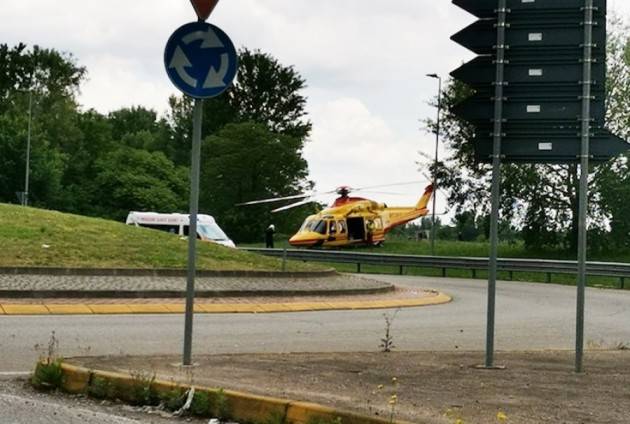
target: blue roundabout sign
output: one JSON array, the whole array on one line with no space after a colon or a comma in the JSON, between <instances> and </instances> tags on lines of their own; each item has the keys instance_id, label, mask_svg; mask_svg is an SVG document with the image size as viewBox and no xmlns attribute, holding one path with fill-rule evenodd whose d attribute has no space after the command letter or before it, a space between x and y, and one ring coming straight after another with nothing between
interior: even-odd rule
<instances>
[{"instance_id":1,"label":"blue roundabout sign","mask_svg":"<svg viewBox=\"0 0 630 424\"><path fill-rule=\"evenodd\" d=\"M236 76L238 65L238 57L234 45L228 36L218 27L205 22L192 22L184 25L175 31L168 40L164 54L164 61L167 74L174 85L182 92L194 98L200 99L214 97L219 95L226 90Z\"/></svg>"}]
</instances>

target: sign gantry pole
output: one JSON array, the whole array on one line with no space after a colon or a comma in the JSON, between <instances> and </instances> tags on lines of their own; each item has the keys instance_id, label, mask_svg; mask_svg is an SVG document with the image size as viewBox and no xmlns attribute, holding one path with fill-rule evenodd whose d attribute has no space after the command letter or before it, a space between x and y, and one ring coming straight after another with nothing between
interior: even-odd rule
<instances>
[{"instance_id":1,"label":"sign gantry pole","mask_svg":"<svg viewBox=\"0 0 630 424\"><path fill-rule=\"evenodd\" d=\"M506 40L506 17L507 13L506 0L498 0L498 7L496 61L496 67L493 132L492 175L491 206L490 239L489 272L487 296L486 358L485 367L490 368L494 367L494 344L495 322L496 283L497 275L498 239L498 229L500 198L501 166L501 148L503 125L504 75Z\"/></svg>"},{"instance_id":2,"label":"sign gantry pole","mask_svg":"<svg viewBox=\"0 0 630 424\"><path fill-rule=\"evenodd\" d=\"M577 304L576 319L576 338L575 371L581 374L583 365L584 331L585 291L586 281L587 231L588 186L591 124L591 88L592 83L593 15L593 0L584 0L584 36L583 79L580 83L583 85L582 100L581 129L580 181L579 188L579 209L578 252Z\"/></svg>"}]
</instances>

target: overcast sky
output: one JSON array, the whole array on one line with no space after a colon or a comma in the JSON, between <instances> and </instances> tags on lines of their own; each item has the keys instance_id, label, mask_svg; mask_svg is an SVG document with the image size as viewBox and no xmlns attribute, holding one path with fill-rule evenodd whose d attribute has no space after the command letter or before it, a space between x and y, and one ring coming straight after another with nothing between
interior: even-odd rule
<instances>
[{"instance_id":1,"label":"overcast sky","mask_svg":"<svg viewBox=\"0 0 630 424\"><path fill-rule=\"evenodd\" d=\"M305 150L311 176L319 190L329 190L343 184L357 187L423 179L416 166L420 151L433 155L435 137L422 130L420 120L434 116L436 111L426 103L437 93L437 81L424 76L429 72L444 76L474 55L449 40L450 36L473 21L473 17L445 0L221 0L209 21L222 28L237 45L270 53L286 65L294 65L307 81L308 111L314 130ZM35 44L73 53L80 64L87 67L89 80L83 85L79 99L84 108L94 108L103 113L122 107L141 105L165 112L169 95L176 93L165 72L162 57L166 41L175 28L197 19L188 0L1 0L0 42ZM414 203L425 184L392 189L405 192L404 196L371 196L391 204ZM609 9L623 16L630 16L630 0L609 0Z\"/></svg>"}]
</instances>

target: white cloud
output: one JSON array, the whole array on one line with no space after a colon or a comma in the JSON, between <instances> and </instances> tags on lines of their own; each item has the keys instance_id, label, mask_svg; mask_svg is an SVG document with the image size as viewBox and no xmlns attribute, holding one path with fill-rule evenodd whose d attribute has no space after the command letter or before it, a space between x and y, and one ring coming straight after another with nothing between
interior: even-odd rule
<instances>
[{"instance_id":1,"label":"white cloud","mask_svg":"<svg viewBox=\"0 0 630 424\"><path fill-rule=\"evenodd\" d=\"M320 188L331 188L339 184L366 185L416 179L415 161L419 150L432 154L434 148L432 136L419 131L419 120L436 113L427 103L437 92L436 81L423 76L428 73L437 73L446 77L450 71L472 57L472 53L450 41L449 37L476 19L447 0L319 0L222 0L210 20L231 35L236 44L260 49L295 67L306 78L308 85L309 108L314 125L313 137L306 150L313 178ZM82 88L81 103L103 112L125 106L141 104L162 111L166 110L168 94L177 92L166 76L162 59L164 45L170 34L181 25L196 18L187 0L59 0L2 0L2 24L0 28L0 40L12 44L23 42L74 53L80 64L87 65L90 79ZM626 0L609 0L609 9L624 17L630 15L630 2ZM333 148L344 154L333 159L327 155Z\"/></svg>"},{"instance_id":2,"label":"white cloud","mask_svg":"<svg viewBox=\"0 0 630 424\"><path fill-rule=\"evenodd\" d=\"M309 161L313 178L317 181L317 189L323 191L331 190L339 186L363 187L421 180L426 179L418 172L416 162L419 158L417 152L420 148L427 147L426 138L419 133L414 137L406 137L397 133L381 118L370 111L358 98L338 98L322 105L312 111L314 128L310 143L305 147L305 156ZM369 196L392 205L410 205L417 201L427 182L419 182L413 185L385 188L378 190L402 193L398 195L369 194Z\"/></svg>"},{"instance_id":3,"label":"white cloud","mask_svg":"<svg viewBox=\"0 0 630 424\"><path fill-rule=\"evenodd\" d=\"M146 71L138 60L128 59L110 55L99 55L92 57L87 57L84 63L89 70L96 70L89 73L87 82L82 89L82 97L91 99L89 105L102 112L114 110L122 106L143 105L166 105L168 98L172 91L163 85L161 81Z\"/></svg>"}]
</instances>

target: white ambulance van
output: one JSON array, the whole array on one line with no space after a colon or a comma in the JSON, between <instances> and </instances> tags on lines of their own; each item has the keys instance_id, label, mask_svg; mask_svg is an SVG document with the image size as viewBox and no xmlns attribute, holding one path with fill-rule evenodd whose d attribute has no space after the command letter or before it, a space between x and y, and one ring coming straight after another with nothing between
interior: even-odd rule
<instances>
[{"instance_id":1,"label":"white ambulance van","mask_svg":"<svg viewBox=\"0 0 630 424\"><path fill-rule=\"evenodd\" d=\"M187 236L189 231L189 215L175 213L171 214L167 214L151 212L137 212L133 211L128 214L126 221L126 225L132 225L160 230L181 236ZM235 247L234 242L227 236L210 215L198 214L197 235L199 239L216 243L228 247Z\"/></svg>"}]
</instances>

